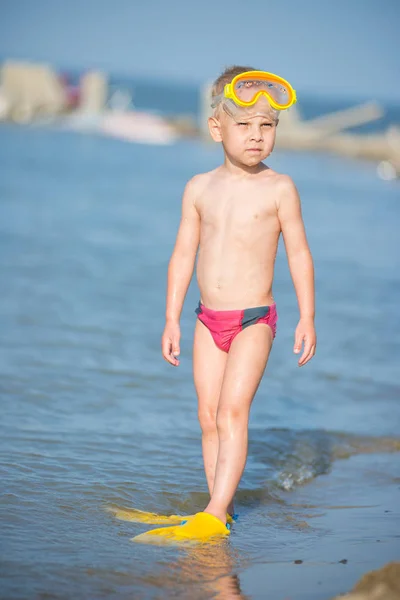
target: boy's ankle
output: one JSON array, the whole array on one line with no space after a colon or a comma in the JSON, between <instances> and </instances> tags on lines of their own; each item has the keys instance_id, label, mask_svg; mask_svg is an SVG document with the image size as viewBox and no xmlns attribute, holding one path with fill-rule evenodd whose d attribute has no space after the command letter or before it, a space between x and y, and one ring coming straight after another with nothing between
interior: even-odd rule
<instances>
[{"instance_id":1,"label":"boy's ankle","mask_svg":"<svg viewBox=\"0 0 400 600\"><path fill-rule=\"evenodd\" d=\"M222 512L211 509L208 508L208 507L202 512L208 513L214 516L218 519L225 525L226 525L226 518L227 512Z\"/></svg>"}]
</instances>

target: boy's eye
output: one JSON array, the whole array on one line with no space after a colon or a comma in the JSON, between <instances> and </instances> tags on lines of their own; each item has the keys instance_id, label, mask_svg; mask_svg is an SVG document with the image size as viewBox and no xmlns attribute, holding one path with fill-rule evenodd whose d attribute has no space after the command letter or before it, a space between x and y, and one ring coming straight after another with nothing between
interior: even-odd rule
<instances>
[{"instance_id":1,"label":"boy's eye","mask_svg":"<svg viewBox=\"0 0 400 600\"><path fill-rule=\"evenodd\" d=\"M273 125L273 123L262 123L261 126L264 127L272 127ZM250 124L247 122L238 122L237 125L242 126L247 126Z\"/></svg>"}]
</instances>

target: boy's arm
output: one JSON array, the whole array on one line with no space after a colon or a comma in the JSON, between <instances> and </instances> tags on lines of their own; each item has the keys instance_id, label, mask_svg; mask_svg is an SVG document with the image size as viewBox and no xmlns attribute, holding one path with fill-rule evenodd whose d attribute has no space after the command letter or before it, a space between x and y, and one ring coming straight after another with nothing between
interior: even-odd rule
<instances>
[{"instance_id":1,"label":"boy's arm","mask_svg":"<svg viewBox=\"0 0 400 600\"><path fill-rule=\"evenodd\" d=\"M280 188L278 198L278 215L284 240L290 271L297 296L300 314L300 320L296 329L295 337L294 352L299 353L304 340L304 351L298 362L299 366L303 366L314 356L316 347L316 336L314 324L315 307L314 286L314 272L312 256L308 244L301 212L301 207L299 195L293 182L290 178L285 176L280 183Z\"/></svg>"},{"instance_id":2,"label":"boy's arm","mask_svg":"<svg viewBox=\"0 0 400 600\"><path fill-rule=\"evenodd\" d=\"M195 205L196 191L196 178L193 178L186 186L183 196L181 220L173 252L169 263L168 274L166 309L166 323L162 339L162 348L163 358L176 367L180 364L178 358L180 351L180 332L179 321L184 301L194 269L195 260L200 238L200 217Z\"/></svg>"}]
</instances>

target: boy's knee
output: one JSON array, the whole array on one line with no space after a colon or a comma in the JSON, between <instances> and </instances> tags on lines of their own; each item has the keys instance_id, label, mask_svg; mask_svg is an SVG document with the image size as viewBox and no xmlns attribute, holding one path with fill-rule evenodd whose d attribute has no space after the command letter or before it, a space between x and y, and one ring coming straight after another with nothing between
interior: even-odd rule
<instances>
[{"instance_id":1,"label":"boy's knee","mask_svg":"<svg viewBox=\"0 0 400 600\"><path fill-rule=\"evenodd\" d=\"M247 426L248 416L248 411L241 406L234 406L226 405L228 406L223 406L218 409L217 418L216 420L217 424L217 428L219 433L223 433L225 431L230 431L232 427Z\"/></svg>"},{"instance_id":2,"label":"boy's knee","mask_svg":"<svg viewBox=\"0 0 400 600\"><path fill-rule=\"evenodd\" d=\"M217 421L216 412L212 410L208 409L202 409L198 411L198 417L201 429L203 434L207 434L216 433L217 429Z\"/></svg>"}]
</instances>

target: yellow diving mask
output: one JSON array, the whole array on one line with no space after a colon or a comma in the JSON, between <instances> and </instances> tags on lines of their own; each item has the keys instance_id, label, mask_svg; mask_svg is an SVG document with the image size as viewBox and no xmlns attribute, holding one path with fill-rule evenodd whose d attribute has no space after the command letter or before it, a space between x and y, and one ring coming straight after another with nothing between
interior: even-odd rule
<instances>
[{"instance_id":1,"label":"yellow diving mask","mask_svg":"<svg viewBox=\"0 0 400 600\"><path fill-rule=\"evenodd\" d=\"M286 80L279 76L274 74L262 71L247 71L234 77L231 82L225 85L223 93L213 98L211 106L215 108L218 104L223 103L223 107L225 111L236 119L240 112L240 109L251 109L260 100L267 100L269 105L274 109L279 111L287 109L296 102L296 93L292 86ZM258 114L265 114L266 111L262 109Z\"/></svg>"}]
</instances>

